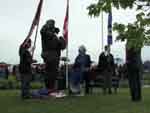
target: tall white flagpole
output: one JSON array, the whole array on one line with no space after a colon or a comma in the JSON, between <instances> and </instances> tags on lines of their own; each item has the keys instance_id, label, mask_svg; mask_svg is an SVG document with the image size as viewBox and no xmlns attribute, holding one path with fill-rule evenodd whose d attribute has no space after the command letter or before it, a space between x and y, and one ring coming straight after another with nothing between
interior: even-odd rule
<instances>
[{"instance_id":1,"label":"tall white flagpole","mask_svg":"<svg viewBox=\"0 0 150 113\"><path fill-rule=\"evenodd\" d=\"M67 57L66 64L66 88L69 88L69 70L68 63L69 59L68 54L69 50L68 52L68 45L67 43L66 54L66 59Z\"/></svg>"},{"instance_id":2,"label":"tall white flagpole","mask_svg":"<svg viewBox=\"0 0 150 113\"><path fill-rule=\"evenodd\" d=\"M69 50L68 52L68 32L69 18L69 0L67 0L67 5L65 18L64 23L63 30L63 34L66 41L67 46L66 47L66 59L65 63L66 69L65 71L66 75L66 88L70 87L69 86L68 79L69 81L68 77L69 79L68 75L68 71L69 73L68 68L69 70L68 65L68 60L69 62L68 54Z\"/></svg>"},{"instance_id":3,"label":"tall white flagpole","mask_svg":"<svg viewBox=\"0 0 150 113\"><path fill-rule=\"evenodd\" d=\"M101 51L105 50L104 49L104 40L103 27L103 11L101 14Z\"/></svg>"}]
</instances>

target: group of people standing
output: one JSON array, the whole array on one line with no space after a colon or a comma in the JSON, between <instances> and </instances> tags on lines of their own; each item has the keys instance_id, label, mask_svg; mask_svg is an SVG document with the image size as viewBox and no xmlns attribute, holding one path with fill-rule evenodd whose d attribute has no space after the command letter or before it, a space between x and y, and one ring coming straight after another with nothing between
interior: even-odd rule
<instances>
[{"instance_id":1,"label":"group of people standing","mask_svg":"<svg viewBox=\"0 0 150 113\"><path fill-rule=\"evenodd\" d=\"M127 48L126 53L126 63L124 69L126 72L128 80L131 97L131 100L135 102L143 100L142 99L141 88L142 70L142 66L141 55L140 57L141 50L139 49L136 50L132 48ZM70 76L70 87L71 93L73 93L76 95L81 94L81 92L80 83L85 82L85 94L88 94L89 92L90 82L91 76L89 72L91 71L91 64L92 62L90 58L90 55L86 54L86 50L85 46L80 46L78 52L79 50L79 53L75 60ZM116 65L114 61L114 58L110 51L110 46L108 45L106 45L103 52L99 55L98 65L96 67L96 71L101 75L103 79L103 83L102 88L103 90L103 94L112 94L113 76L116 76Z\"/></svg>"},{"instance_id":2,"label":"group of people standing","mask_svg":"<svg viewBox=\"0 0 150 113\"><path fill-rule=\"evenodd\" d=\"M45 64L45 71L44 75L45 81L45 88L48 89L50 95L52 95L57 91L56 84L56 78L58 75L59 63L61 54L61 50L65 49L66 47L66 42L64 38L62 37L58 37L59 29L60 28L55 27L55 21L52 19L46 21L46 23L41 29L40 34L41 32L42 51L41 56ZM92 61L91 60L90 55L86 54L86 48L84 45L80 46L78 50L79 52L78 56L76 58L72 68L69 72L69 92L72 94L79 94L81 93L80 84L81 82L85 81L85 93L89 93L89 88L88 90L89 84L89 77L88 73L90 70ZM31 39L26 39L21 45L19 51L20 61L19 70L21 74L21 96L23 99L30 98L30 82L32 78L31 74L32 74L31 64L36 61L32 59L31 46ZM104 74L108 75L105 77L105 79L104 91L105 93L108 87L109 93L111 93L111 84L110 80L111 78L110 76L113 70L112 70L114 66L114 60L112 54L110 54L110 48L111 47L107 46L105 48L105 52L102 53L99 58L99 60L98 67L101 72L103 69L103 74Z\"/></svg>"},{"instance_id":3,"label":"group of people standing","mask_svg":"<svg viewBox=\"0 0 150 113\"><path fill-rule=\"evenodd\" d=\"M55 27L55 21L52 19L48 20L47 20L45 24L42 28L40 32L41 33L42 51L41 56L45 64L45 75L44 73L45 81L45 88L47 88L50 95L52 95L56 94L57 90L56 85L55 87L56 81L56 77L58 76L59 60L60 62L61 50L62 50L66 48L66 42L64 38L58 36L59 30L59 28ZM80 85L83 81L85 84L85 93L89 94L89 85L90 79L89 70L90 72L92 62L90 57L91 56L86 53L86 47L83 45L79 47L78 51L79 53L75 59L74 63L71 70L69 72L69 93L75 95L80 95L81 93L81 89ZM31 64L36 61L32 59L32 54L30 50L31 46L31 39L26 39L20 46L19 52L20 60L19 70L21 75L21 96L23 99L30 98L30 84L32 71L31 68ZM110 46L106 45L104 49L106 50L100 54L98 62L97 69L101 74L103 77L104 84L103 87L103 93L106 94L111 94L112 92L111 88L112 86L112 77L115 73L115 65L113 56L110 52ZM135 76L129 76L129 84L131 87L131 94L133 98L133 99L137 100L137 98L141 98L141 95L135 96L139 93L136 93L133 91L137 88L139 90L140 90L140 86L135 86L136 82L133 77ZM132 74L136 76L137 72L137 70L134 74L131 66L131 69L129 64L129 69L128 69ZM140 78L137 78L139 83L140 82ZM135 98L133 97L136 96Z\"/></svg>"},{"instance_id":4,"label":"group of people standing","mask_svg":"<svg viewBox=\"0 0 150 113\"><path fill-rule=\"evenodd\" d=\"M86 54L86 49L83 45L79 47L79 53L75 60L72 71L71 70L70 77L70 89L72 92L70 93L74 93L76 95L81 94L80 83L85 82L85 94L89 94L91 77L90 72L92 68L91 67L92 62L90 56L91 55ZM112 88L111 90L112 84L112 77L115 73L115 65L113 56L110 52L110 46L106 45L108 46L105 46L105 51L100 54L99 57L98 65L97 65L96 69L103 78L103 84L102 89L103 87L103 93L106 94L111 94L112 92Z\"/></svg>"},{"instance_id":5,"label":"group of people standing","mask_svg":"<svg viewBox=\"0 0 150 113\"><path fill-rule=\"evenodd\" d=\"M40 32L41 33L42 51L41 57L42 57L45 64L45 76L44 74L45 82L45 88L47 88L50 94L51 94L56 91L55 84L58 73L59 62L60 60L61 50L65 49L66 45L66 42L63 37L58 37L59 29L60 28L55 27L55 21L52 19L48 20L47 19L46 23L42 28ZM21 97L24 99L29 98L31 97L30 92L30 84L32 71L31 68L31 64L35 61L32 59L32 55L31 51L29 51L31 47L31 39L26 39L21 45L19 50L20 62L19 68L21 76Z\"/></svg>"}]
</instances>

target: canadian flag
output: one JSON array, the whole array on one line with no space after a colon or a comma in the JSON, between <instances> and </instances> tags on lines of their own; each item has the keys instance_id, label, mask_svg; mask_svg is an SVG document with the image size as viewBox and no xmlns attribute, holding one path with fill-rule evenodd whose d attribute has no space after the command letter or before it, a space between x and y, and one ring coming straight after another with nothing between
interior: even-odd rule
<instances>
[{"instance_id":1,"label":"canadian flag","mask_svg":"<svg viewBox=\"0 0 150 113\"><path fill-rule=\"evenodd\" d=\"M69 14L69 0L67 0L67 4L66 13L64 21L63 30L63 36L67 43L68 43L68 28Z\"/></svg>"}]
</instances>

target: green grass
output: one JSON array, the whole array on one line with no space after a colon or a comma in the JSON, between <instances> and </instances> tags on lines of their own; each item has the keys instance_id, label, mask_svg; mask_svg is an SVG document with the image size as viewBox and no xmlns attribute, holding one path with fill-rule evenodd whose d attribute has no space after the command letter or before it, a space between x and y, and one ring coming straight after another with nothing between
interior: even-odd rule
<instances>
[{"instance_id":1,"label":"green grass","mask_svg":"<svg viewBox=\"0 0 150 113\"><path fill-rule=\"evenodd\" d=\"M63 99L57 99L51 98L40 100L36 99L38 100L26 100L24 101L20 99L19 95L19 91L13 90L12 91L8 90L1 90L0 93L0 113L150 113L150 89L148 88L142 90L143 100L140 102L131 102L129 93L128 89L119 89L121 90L117 93L119 94L106 95L102 95L102 93L100 92L95 92L94 94L82 97L67 97Z\"/></svg>"}]
</instances>

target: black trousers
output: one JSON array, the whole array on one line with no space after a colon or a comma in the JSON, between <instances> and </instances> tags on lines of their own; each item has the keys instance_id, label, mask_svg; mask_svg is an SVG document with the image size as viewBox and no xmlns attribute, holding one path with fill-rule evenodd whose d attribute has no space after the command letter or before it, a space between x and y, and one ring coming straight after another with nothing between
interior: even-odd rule
<instances>
[{"instance_id":1,"label":"black trousers","mask_svg":"<svg viewBox=\"0 0 150 113\"><path fill-rule=\"evenodd\" d=\"M112 88L111 90L112 86L112 77L113 73L111 71L105 70L102 72L103 80L103 93L105 94L109 93L107 94L111 94L112 92Z\"/></svg>"},{"instance_id":2,"label":"black trousers","mask_svg":"<svg viewBox=\"0 0 150 113\"><path fill-rule=\"evenodd\" d=\"M46 62L45 73L45 87L51 90L54 90L55 88L56 82L56 78L58 75L58 69L59 61L58 60L54 60L50 62Z\"/></svg>"},{"instance_id":3,"label":"black trousers","mask_svg":"<svg viewBox=\"0 0 150 113\"><path fill-rule=\"evenodd\" d=\"M24 97L22 98L30 96L30 83L32 79L32 74L30 73L21 73L21 97Z\"/></svg>"},{"instance_id":4,"label":"black trousers","mask_svg":"<svg viewBox=\"0 0 150 113\"><path fill-rule=\"evenodd\" d=\"M139 70L137 69L138 70L134 70L128 69L128 77L130 90L131 98L131 100L136 101L142 100L141 99L141 74Z\"/></svg>"},{"instance_id":5,"label":"black trousers","mask_svg":"<svg viewBox=\"0 0 150 113\"><path fill-rule=\"evenodd\" d=\"M90 92L90 80L91 82L90 77L90 73L88 72L84 72L83 77L83 78L85 82L85 91L84 89L85 94L89 94Z\"/></svg>"}]
</instances>

